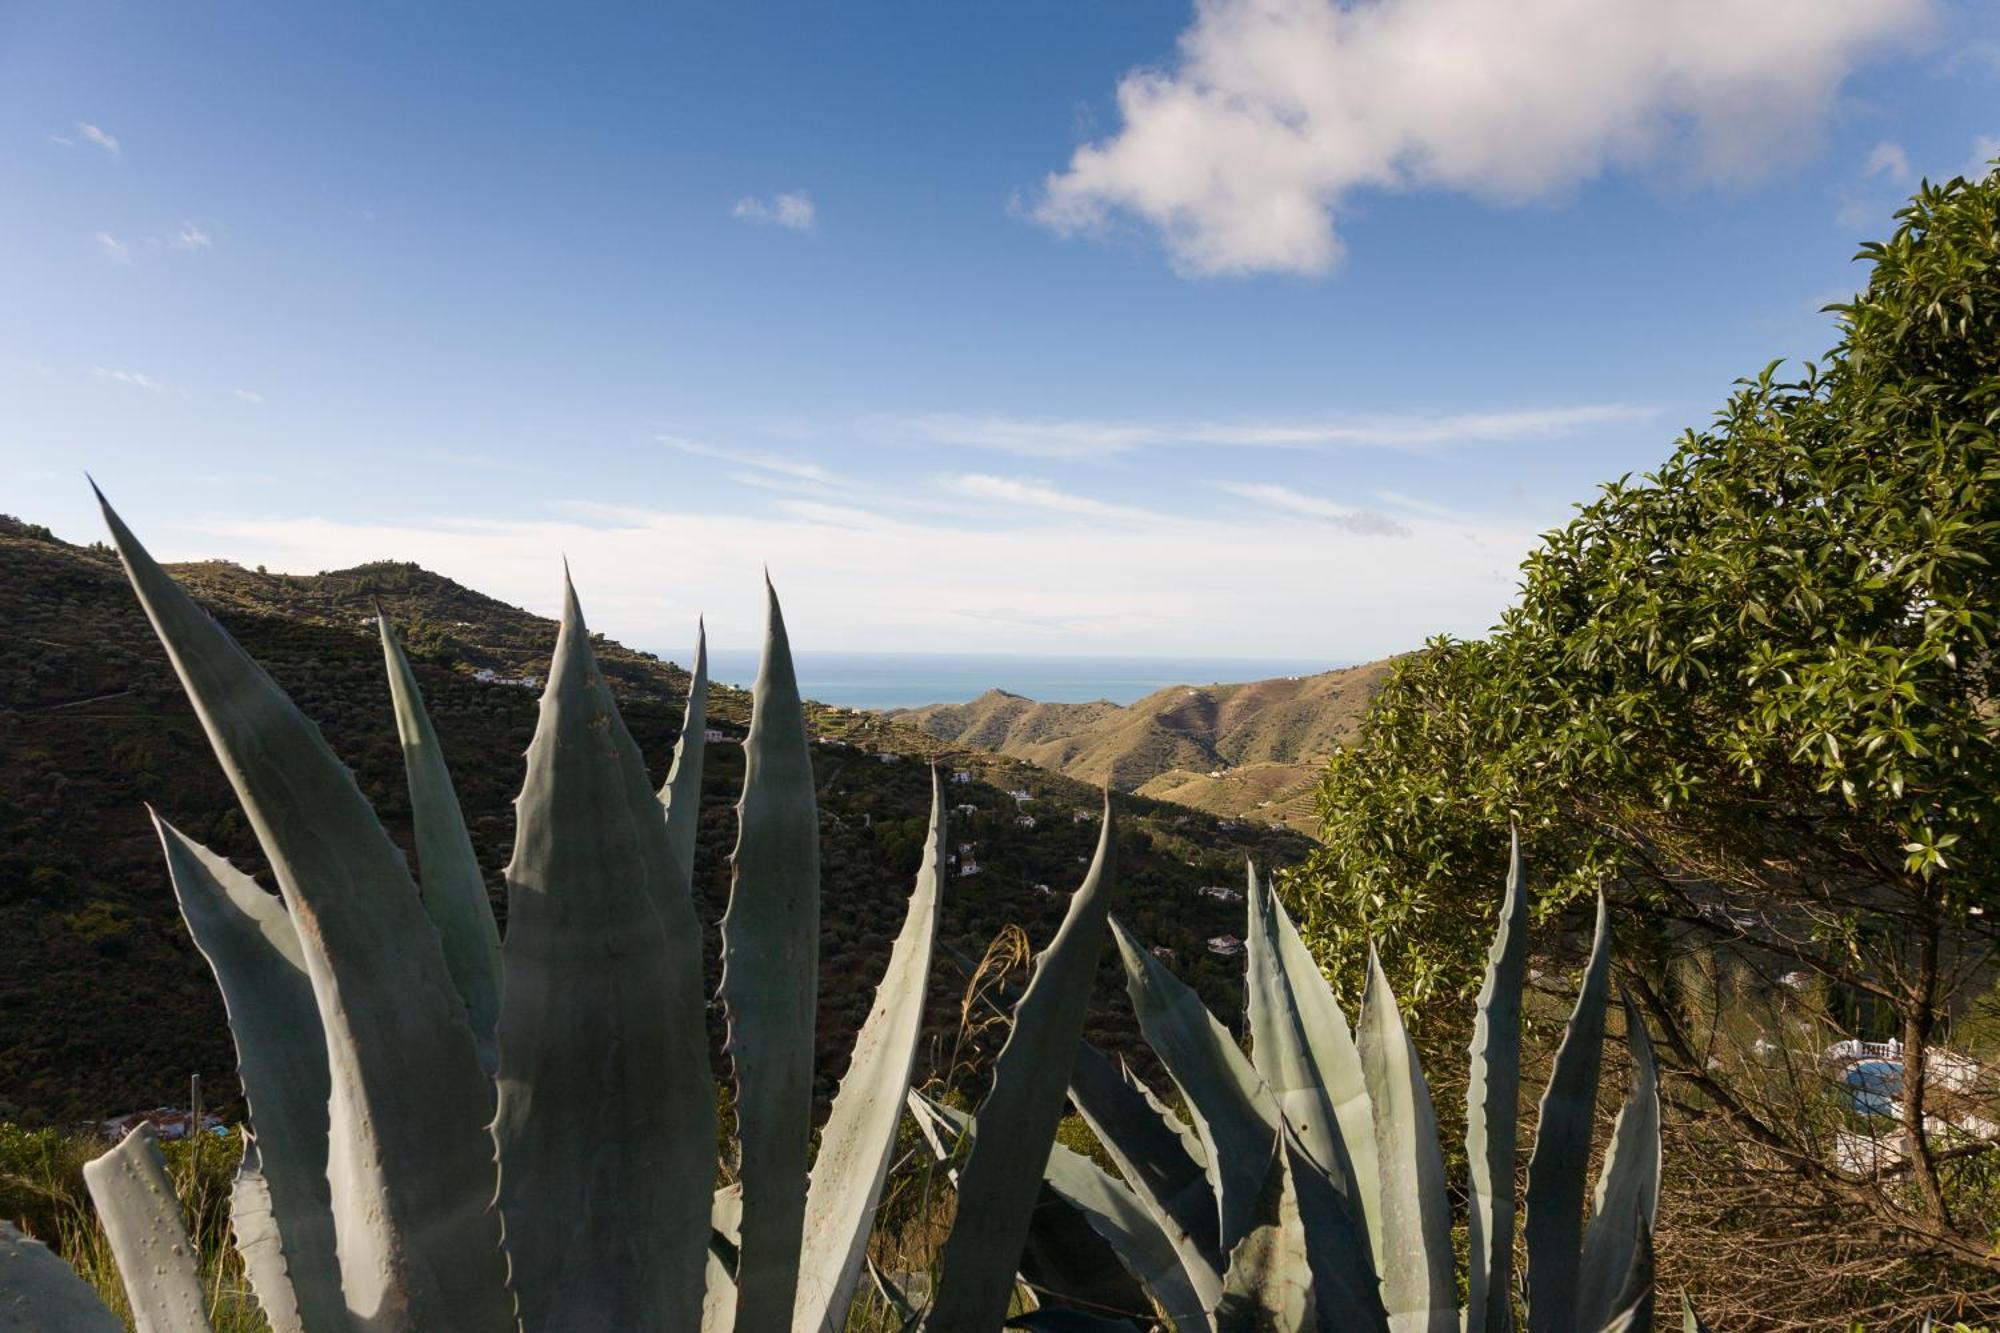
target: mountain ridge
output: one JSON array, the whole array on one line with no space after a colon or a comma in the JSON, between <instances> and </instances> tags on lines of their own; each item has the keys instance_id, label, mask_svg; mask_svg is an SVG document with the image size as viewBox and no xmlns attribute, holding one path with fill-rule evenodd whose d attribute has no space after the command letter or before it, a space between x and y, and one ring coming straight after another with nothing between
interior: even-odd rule
<instances>
[{"instance_id":1,"label":"mountain ridge","mask_svg":"<svg viewBox=\"0 0 2000 1333\"><path fill-rule=\"evenodd\" d=\"M1045 702L995 687L966 702L884 711L889 720L921 729L944 743L973 746L1021 758L1076 778L1217 813L1285 823L1308 822L1311 792L1327 756L1352 735L1392 659L1307 674L1244 682L1172 685L1129 704Z\"/></svg>"}]
</instances>

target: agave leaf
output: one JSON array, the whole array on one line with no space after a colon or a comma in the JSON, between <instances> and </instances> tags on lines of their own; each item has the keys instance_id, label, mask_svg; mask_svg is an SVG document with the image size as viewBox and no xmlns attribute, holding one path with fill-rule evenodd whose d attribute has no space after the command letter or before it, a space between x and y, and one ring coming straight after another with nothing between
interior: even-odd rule
<instances>
[{"instance_id":1,"label":"agave leaf","mask_svg":"<svg viewBox=\"0 0 2000 1333\"><path fill-rule=\"evenodd\" d=\"M700 797L705 748L707 669L705 624L698 622L698 637L680 735L676 743L670 771L658 795L665 809L671 848L682 876L691 882L700 813Z\"/></svg>"},{"instance_id":2,"label":"agave leaf","mask_svg":"<svg viewBox=\"0 0 2000 1333\"><path fill-rule=\"evenodd\" d=\"M1177 1329L1199 1330L1207 1327L1207 1308L1193 1287L1171 1242L1131 1190L1087 1158L1059 1144L1052 1145L1043 1175L1047 1188L1109 1246L1118 1261ZM964 1113L927 1099L919 1099L919 1117L929 1116L951 1128L960 1139L976 1134L974 1124ZM1107 1290L1087 1292L1070 1289L1061 1292L1065 1299L1103 1309L1121 1306L1119 1286ZM1044 1207L1036 1210L1036 1227L1040 1227L1051 1210ZM1128 1295L1122 1303L1144 1312L1146 1300L1131 1301ZM943 1140L928 1134L936 1149Z\"/></svg>"},{"instance_id":3,"label":"agave leaf","mask_svg":"<svg viewBox=\"0 0 2000 1333\"><path fill-rule=\"evenodd\" d=\"M1478 997L1467 1089L1466 1147L1469 1166L1468 1235L1469 1261L1465 1323L1468 1333L1509 1333L1513 1326L1511 1296L1515 1222L1515 1167L1519 1102L1522 995L1525 982L1528 906L1523 886L1518 832L1511 839L1509 870L1501 912Z\"/></svg>"},{"instance_id":4,"label":"agave leaf","mask_svg":"<svg viewBox=\"0 0 2000 1333\"><path fill-rule=\"evenodd\" d=\"M1115 872L1115 820L1107 793L1099 840L1092 864L1051 944L1037 956L1029 986L1016 1006L1013 1029L994 1066L992 1088L977 1114L981 1132L960 1175L956 1219L941 1254L938 1290L926 1326L938 1333L988 1333L1004 1321L1016 1268L1042 1181L1031 1165L1043 1158L1054 1139L1102 945Z\"/></svg>"},{"instance_id":5,"label":"agave leaf","mask_svg":"<svg viewBox=\"0 0 2000 1333\"><path fill-rule=\"evenodd\" d=\"M1319 1328L1347 1333L1386 1333L1389 1323L1365 1228L1354 1215L1351 1202L1334 1190L1326 1176L1309 1160L1293 1135L1287 1135L1285 1150L1301 1222L1306 1262L1311 1275Z\"/></svg>"},{"instance_id":6,"label":"agave leaf","mask_svg":"<svg viewBox=\"0 0 2000 1333\"><path fill-rule=\"evenodd\" d=\"M931 821L916 885L872 1010L856 1038L850 1062L821 1135L808 1195L793 1326L795 1333L835 1333L843 1327L858 1279L871 1225L894 1153L903 1102L920 1039L932 945L936 930L946 832L939 778L933 769Z\"/></svg>"},{"instance_id":7,"label":"agave leaf","mask_svg":"<svg viewBox=\"0 0 2000 1333\"><path fill-rule=\"evenodd\" d=\"M490 1198L495 1175L491 1140L485 1131L492 1101L457 990L400 851L384 832L350 774L277 686L156 564L106 504L103 513L130 578L270 862L298 933L326 1039L330 1071L328 1171L343 1289L355 1318L373 1321L372 1333L421 1328L501 1329L513 1324L496 1215L466 1202Z\"/></svg>"},{"instance_id":8,"label":"agave leaf","mask_svg":"<svg viewBox=\"0 0 2000 1333\"><path fill-rule=\"evenodd\" d=\"M1212 1309L1222 1293L1218 1203L1208 1181L1198 1139L1176 1119L1128 1072L1086 1041L1080 1045L1071 1077L1070 1098L1132 1190L1175 1250L1203 1309Z\"/></svg>"},{"instance_id":9,"label":"agave leaf","mask_svg":"<svg viewBox=\"0 0 2000 1333\"><path fill-rule=\"evenodd\" d=\"M1651 1226L1643 1215L1636 1214L1628 1226L1634 1238L1627 1267L1614 1298L1610 1302L1612 1313L1603 1319L1577 1324L1582 1329L1599 1329L1603 1333L1651 1333L1654 1322L1655 1289L1654 1258Z\"/></svg>"},{"instance_id":10,"label":"agave leaf","mask_svg":"<svg viewBox=\"0 0 2000 1333\"><path fill-rule=\"evenodd\" d=\"M181 1209L150 1124L142 1122L113 1149L83 1165L83 1175L114 1257L140 1333L211 1333L194 1247L185 1230Z\"/></svg>"},{"instance_id":11,"label":"agave leaf","mask_svg":"<svg viewBox=\"0 0 2000 1333\"><path fill-rule=\"evenodd\" d=\"M244 873L154 815L182 916L216 976L238 1054L239 1071L252 1122L232 1198L232 1224L248 1277L275 1333L346 1330L350 1321L341 1288L327 1171L329 1074L325 1044L300 941L284 906Z\"/></svg>"},{"instance_id":12,"label":"agave leaf","mask_svg":"<svg viewBox=\"0 0 2000 1333\"><path fill-rule=\"evenodd\" d=\"M1202 1140L1212 1187L1219 1203L1220 1244L1230 1251L1259 1221L1279 1129L1280 1115L1266 1085L1225 1028L1211 1015L1196 995L1118 923L1112 923L1125 968L1128 993L1145 1039L1163 1063L1187 1102Z\"/></svg>"},{"instance_id":13,"label":"agave leaf","mask_svg":"<svg viewBox=\"0 0 2000 1333\"><path fill-rule=\"evenodd\" d=\"M1042 1305L1063 1308L1074 1306L1107 1311L1149 1312L1152 1304L1119 1252L1100 1230L1106 1220L1091 1218L1055 1188L1045 1170L1030 1216L1030 1223L1017 1268L1018 1279ZM917 1127L937 1160L945 1165L947 1178L956 1186L960 1175L953 1163L962 1162L975 1139L972 1117L912 1089L906 1099Z\"/></svg>"},{"instance_id":14,"label":"agave leaf","mask_svg":"<svg viewBox=\"0 0 2000 1333\"><path fill-rule=\"evenodd\" d=\"M124 1325L101 1301L94 1290L63 1260L40 1241L26 1237L10 1223L0 1219L0 1333L123 1333Z\"/></svg>"},{"instance_id":15,"label":"agave leaf","mask_svg":"<svg viewBox=\"0 0 2000 1333\"><path fill-rule=\"evenodd\" d=\"M819 833L810 750L781 611L767 580L768 618L764 658L754 687L730 902L722 923L722 995L728 1018L727 1048L734 1063L743 1202L742 1247L738 1272L738 1333L764 1333L791 1327L806 1204L816 1018L819 898Z\"/></svg>"},{"instance_id":16,"label":"agave leaf","mask_svg":"<svg viewBox=\"0 0 2000 1333\"><path fill-rule=\"evenodd\" d=\"M1256 1221L1231 1250L1223 1298L1215 1311L1215 1333L1301 1333L1319 1326L1303 1227L1292 1181L1289 1156L1274 1141L1272 1159L1267 1163L1265 1181L1255 1203Z\"/></svg>"},{"instance_id":17,"label":"agave leaf","mask_svg":"<svg viewBox=\"0 0 2000 1333\"><path fill-rule=\"evenodd\" d=\"M498 1110L493 1131L500 1162L498 1191L523 1329L698 1327L703 1296L716 1132L714 1089L708 1066L698 921L668 846L665 824L641 759L594 660L580 609L566 578L564 615L519 798L514 855L507 869L509 928L504 942Z\"/></svg>"},{"instance_id":18,"label":"agave leaf","mask_svg":"<svg viewBox=\"0 0 2000 1333\"><path fill-rule=\"evenodd\" d=\"M377 606L377 616L410 795L423 907L437 929L449 972L463 1000L481 1066L489 1077L497 1070L498 1050L494 1032L500 1008L500 939L483 875L476 858L456 793L417 682L391 623Z\"/></svg>"},{"instance_id":19,"label":"agave leaf","mask_svg":"<svg viewBox=\"0 0 2000 1333\"><path fill-rule=\"evenodd\" d=\"M1581 1210L1589 1163L1607 1005L1609 958L1609 923L1605 900L1599 895L1591 958L1541 1103L1535 1145L1528 1169L1526 1234L1529 1323L1530 1333L1555 1333L1572 1328L1577 1308L1579 1247L1582 1230Z\"/></svg>"},{"instance_id":20,"label":"agave leaf","mask_svg":"<svg viewBox=\"0 0 2000 1333\"><path fill-rule=\"evenodd\" d=\"M1632 1087L1616 1121L1596 1185L1592 1215L1585 1235L1579 1279L1578 1326L1590 1329L1606 1323L1621 1309L1621 1290L1643 1247L1649 1250L1651 1230L1657 1216L1661 1166L1660 1110L1657 1069L1644 1020L1628 997L1623 997L1627 1036L1633 1062Z\"/></svg>"},{"instance_id":21,"label":"agave leaf","mask_svg":"<svg viewBox=\"0 0 2000 1333\"><path fill-rule=\"evenodd\" d=\"M1699 1317L1688 1295L1684 1289L1681 1294L1683 1333L1710 1333L1708 1327Z\"/></svg>"},{"instance_id":22,"label":"agave leaf","mask_svg":"<svg viewBox=\"0 0 2000 1333\"><path fill-rule=\"evenodd\" d=\"M1253 865L1248 870L1249 912L1247 984L1252 1060L1309 1159L1363 1221L1370 1238L1371 1254L1379 1249L1379 1174L1376 1167L1373 1116L1359 1057L1345 1014L1267 879L1261 883Z\"/></svg>"},{"instance_id":23,"label":"agave leaf","mask_svg":"<svg viewBox=\"0 0 2000 1333\"><path fill-rule=\"evenodd\" d=\"M1449 1205L1432 1101L1414 1047L1401 1020L1398 1004L1372 947L1360 1025L1359 1049L1374 1110L1378 1160L1381 1173L1382 1293L1391 1328L1398 1333L1455 1333L1459 1326Z\"/></svg>"},{"instance_id":24,"label":"agave leaf","mask_svg":"<svg viewBox=\"0 0 2000 1333\"><path fill-rule=\"evenodd\" d=\"M735 1264L739 1253L742 1195L740 1183L733 1183L713 1193L705 1294L701 1326L703 1333L727 1333L734 1325L736 1310Z\"/></svg>"}]
</instances>

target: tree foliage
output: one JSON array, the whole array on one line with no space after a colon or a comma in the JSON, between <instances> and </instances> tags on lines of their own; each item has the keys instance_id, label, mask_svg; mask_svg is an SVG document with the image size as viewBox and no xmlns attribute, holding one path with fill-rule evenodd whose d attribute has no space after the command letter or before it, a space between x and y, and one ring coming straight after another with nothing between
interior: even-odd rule
<instances>
[{"instance_id":1,"label":"tree foliage","mask_svg":"<svg viewBox=\"0 0 2000 1333\"><path fill-rule=\"evenodd\" d=\"M1839 1208L1861 1205L1906 1242L1995 1273L1993 1203L1953 1192L1953 1177L1991 1148L1934 1148L1942 1121L1925 1057L1988 968L2000 898L2000 771L1996 771L2000 521L2000 174L1920 188L1887 241L1863 246L1866 290L1835 307L1841 338L1823 360L1787 374L1777 363L1740 382L1707 429L1688 431L1658 472L1611 483L1526 559L1518 601L1485 640L1438 639L1396 664L1352 745L1332 758L1318 795L1324 845L1289 881L1315 947L1346 975L1372 936L1413 996L1470 990L1513 824L1518 825L1545 917L1603 885L1655 964L1627 976L1701 1108ZM1861 1181L1831 1166L1802 1103L1783 1107L1699 1047L1669 960L1720 947L1774 985L1793 968L1833 1001L1828 1026L1904 1043L1898 1165Z\"/></svg>"},{"instance_id":2,"label":"tree foliage","mask_svg":"<svg viewBox=\"0 0 2000 1333\"><path fill-rule=\"evenodd\" d=\"M1656 474L1614 482L1526 560L1519 602L1485 641L1439 639L1397 664L1353 745L1334 757L1319 793L1325 847L1295 879L1324 941L1348 945L1347 928L1386 936L1417 989L1467 985L1487 902L1463 900L1458 887L1500 881L1509 819L1519 820L1535 861L1555 876L1542 901L1562 904L1606 879L1638 881L1689 838L1711 870L1784 855L1801 875L1830 869L1920 891L1946 913L1986 907L2000 887L2000 783L1995 783L1994 636L2000 552L1995 426L2000 407L2000 176L1923 188L1890 240L1862 248L1871 270L1866 292L1836 309L1844 334L1825 362L1786 379L1775 364L1742 382L1708 430L1688 432Z\"/></svg>"}]
</instances>

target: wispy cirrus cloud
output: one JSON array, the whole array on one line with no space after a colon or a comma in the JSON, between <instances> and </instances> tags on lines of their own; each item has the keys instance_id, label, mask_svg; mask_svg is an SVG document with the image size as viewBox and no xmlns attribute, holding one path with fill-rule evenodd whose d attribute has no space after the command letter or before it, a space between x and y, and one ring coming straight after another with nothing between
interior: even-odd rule
<instances>
[{"instance_id":1,"label":"wispy cirrus cloud","mask_svg":"<svg viewBox=\"0 0 2000 1333\"><path fill-rule=\"evenodd\" d=\"M75 137L63 134L49 134L49 141L65 148L75 147L79 140L95 145L115 158L121 156L122 151L118 139L94 124L86 122L76 122L75 127Z\"/></svg>"},{"instance_id":2,"label":"wispy cirrus cloud","mask_svg":"<svg viewBox=\"0 0 2000 1333\"><path fill-rule=\"evenodd\" d=\"M253 405L264 405L265 399L262 394L255 391L243 388L234 388L232 392L232 396L243 402Z\"/></svg>"},{"instance_id":3,"label":"wispy cirrus cloud","mask_svg":"<svg viewBox=\"0 0 2000 1333\"><path fill-rule=\"evenodd\" d=\"M1328 523L1357 535L1374 536L1406 536L1411 533L1408 525L1385 515L1344 505L1281 485L1268 483L1216 482L1217 489L1267 508Z\"/></svg>"},{"instance_id":4,"label":"wispy cirrus cloud","mask_svg":"<svg viewBox=\"0 0 2000 1333\"><path fill-rule=\"evenodd\" d=\"M212 237L199 226L191 222L184 222L170 243L173 249L189 252L212 248Z\"/></svg>"},{"instance_id":5,"label":"wispy cirrus cloud","mask_svg":"<svg viewBox=\"0 0 2000 1333\"><path fill-rule=\"evenodd\" d=\"M1056 459L1081 460L1103 458L1160 446L1216 446L1309 449L1349 447L1418 450L1457 444L1500 443L1571 435L1589 428L1645 421L1657 416L1658 408L1621 402L1556 407L1434 414L1409 414L1256 421L1189 420L1185 421L1034 417L997 414L921 414L891 418L886 424L924 441Z\"/></svg>"},{"instance_id":6,"label":"wispy cirrus cloud","mask_svg":"<svg viewBox=\"0 0 2000 1333\"><path fill-rule=\"evenodd\" d=\"M127 264L131 262L130 245L108 232L100 231L94 235L94 240L102 254L114 263Z\"/></svg>"},{"instance_id":7,"label":"wispy cirrus cloud","mask_svg":"<svg viewBox=\"0 0 2000 1333\"><path fill-rule=\"evenodd\" d=\"M94 366L91 371L95 377L111 382L156 393L166 391L166 382L154 376L132 370Z\"/></svg>"},{"instance_id":8,"label":"wispy cirrus cloud","mask_svg":"<svg viewBox=\"0 0 2000 1333\"><path fill-rule=\"evenodd\" d=\"M945 492L969 500L1058 514L1123 521L1155 521L1164 517L1155 511L1101 501L1091 497L1062 490L1043 480L1003 477L986 474L959 474L938 478L938 485Z\"/></svg>"},{"instance_id":9,"label":"wispy cirrus cloud","mask_svg":"<svg viewBox=\"0 0 2000 1333\"><path fill-rule=\"evenodd\" d=\"M768 199L747 196L738 199L732 209L732 215L740 220L762 225L771 225L794 231L807 231L816 227L817 211L813 200L805 190L778 193Z\"/></svg>"},{"instance_id":10,"label":"wispy cirrus cloud","mask_svg":"<svg viewBox=\"0 0 2000 1333\"><path fill-rule=\"evenodd\" d=\"M774 453L718 445L682 436L662 434L655 437L659 442L682 453L823 486L839 486L845 483L825 467L811 461Z\"/></svg>"}]
</instances>

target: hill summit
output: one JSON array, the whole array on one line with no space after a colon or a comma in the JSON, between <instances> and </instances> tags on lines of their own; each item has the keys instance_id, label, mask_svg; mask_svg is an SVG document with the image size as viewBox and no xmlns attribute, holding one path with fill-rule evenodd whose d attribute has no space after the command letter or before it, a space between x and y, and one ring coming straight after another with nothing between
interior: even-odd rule
<instances>
[{"instance_id":1,"label":"hill summit","mask_svg":"<svg viewBox=\"0 0 2000 1333\"><path fill-rule=\"evenodd\" d=\"M995 688L964 704L940 704L888 712L893 721L922 729L945 743L1001 752L1082 780L1215 812L1303 826L1310 820L1312 791L1328 754L1351 736L1390 663L1381 661L1314 674L1246 682L1169 686L1124 707L1102 700L1081 704L1041 702Z\"/></svg>"}]
</instances>

